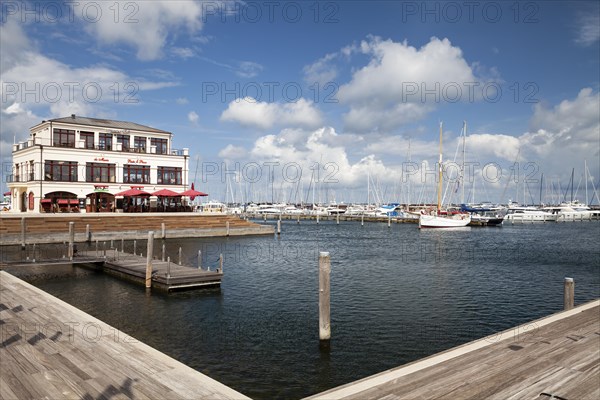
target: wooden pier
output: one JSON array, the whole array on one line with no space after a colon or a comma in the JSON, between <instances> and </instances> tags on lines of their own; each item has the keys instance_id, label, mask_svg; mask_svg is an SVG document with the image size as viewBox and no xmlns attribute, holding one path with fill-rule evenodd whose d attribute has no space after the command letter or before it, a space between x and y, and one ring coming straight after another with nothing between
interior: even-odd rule
<instances>
[{"instance_id":1,"label":"wooden pier","mask_svg":"<svg viewBox=\"0 0 600 400\"><path fill-rule=\"evenodd\" d=\"M588 303L455 348L324 392L310 397L305 400L318 400L353 399L359 400L433 399L443 398L454 399L534 399L595 400L600 398L600 300Z\"/></svg>"},{"instance_id":2,"label":"wooden pier","mask_svg":"<svg viewBox=\"0 0 600 400\"><path fill-rule=\"evenodd\" d=\"M97 251L93 250L78 251L71 261L67 258L29 260L29 261L6 262L0 265L0 269L10 267L29 266L34 265L38 266L51 265L76 265L102 271L108 274L124 280L143 285L145 284L146 275L147 257L119 251L117 248ZM191 266L181 265L172 261L165 261L154 259L152 263L152 269L151 288L163 291L187 290L220 286L223 275L223 266L217 264L210 266L208 270Z\"/></svg>"},{"instance_id":3,"label":"wooden pier","mask_svg":"<svg viewBox=\"0 0 600 400\"><path fill-rule=\"evenodd\" d=\"M0 270L0 399L106 399L110 398L129 399L197 399L204 400L249 399L242 394L156 350L109 325L5 272Z\"/></svg>"}]
</instances>

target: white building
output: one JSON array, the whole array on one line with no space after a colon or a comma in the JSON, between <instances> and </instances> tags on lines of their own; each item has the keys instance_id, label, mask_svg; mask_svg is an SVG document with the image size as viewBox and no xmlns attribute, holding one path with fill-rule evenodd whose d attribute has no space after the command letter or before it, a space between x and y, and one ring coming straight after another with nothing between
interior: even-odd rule
<instances>
[{"instance_id":1,"label":"white building","mask_svg":"<svg viewBox=\"0 0 600 400\"><path fill-rule=\"evenodd\" d=\"M125 198L114 195L134 187L150 193L163 189L179 192L188 189L188 149L176 150L172 148L172 133L135 123L129 122L72 116L44 121L30 129L30 138L26 141L13 145L13 172L7 181L12 197L12 212L109 212L137 205L147 211L157 209L157 197Z\"/></svg>"}]
</instances>

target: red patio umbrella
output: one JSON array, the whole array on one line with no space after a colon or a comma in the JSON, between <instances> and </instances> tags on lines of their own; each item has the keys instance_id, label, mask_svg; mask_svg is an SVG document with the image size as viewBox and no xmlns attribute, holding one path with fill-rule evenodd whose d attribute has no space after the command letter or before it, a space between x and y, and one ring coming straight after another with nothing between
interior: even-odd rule
<instances>
[{"instance_id":1,"label":"red patio umbrella","mask_svg":"<svg viewBox=\"0 0 600 400\"><path fill-rule=\"evenodd\" d=\"M180 196L183 196L190 197L191 200L193 200L195 196L208 196L208 194L194 190L195 189L190 189L180 193Z\"/></svg>"},{"instance_id":2,"label":"red patio umbrella","mask_svg":"<svg viewBox=\"0 0 600 400\"><path fill-rule=\"evenodd\" d=\"M182 195L171 190L167 189L162 189L160 190L155 192L151 194L152 196L163 197L181 197Z\"/></svg>"},{"instance_id":3,"label":"red patio umbrella","mask_svg":"<svg viewBox=\"0 0 600 400\"><path fill-rule=\"evenodd\" d=\"M131 197L146 196L150 196L150 193L144 191L136 188L132 188L115 194L115 196Z\"/></svg>"}]
</instances>

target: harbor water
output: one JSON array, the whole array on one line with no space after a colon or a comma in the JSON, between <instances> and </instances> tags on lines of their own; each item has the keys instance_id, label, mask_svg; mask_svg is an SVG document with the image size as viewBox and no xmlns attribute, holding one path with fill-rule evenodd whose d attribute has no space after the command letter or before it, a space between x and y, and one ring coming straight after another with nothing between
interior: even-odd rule
<instances>
[{"instance_id":1,"label":"harbor water","mask_svg":"<svg viewBox=\"0 0 600 400\"><path fill-rule=\"evenodd\" d=\"M298 399L388 369L561 310L563 305L563 279L571 276L575 281L575 303L579 304L600 297L600 222L507 225L496 228L460 228L453 230L419 230L415 225L378 223L336 222L282 221L281 236L269 236L165 240L167 253L174 261L181 246L185 264L196 265L198 250L202 251L202 267L216 268L220 253L224 255L224 276L221 288L167 294L156 292L147 294L143 288L100 273L76 267L44 267L44 273L38 269L10 271L50 293L205 374L253 398L264 399ZM331 256L331 340L329 346L320 346L318 332L318 251L329 251ZM533 325L524 332L515 332L515 340L535 340L535 329ZM153 248L160 258L160 239ZM145 249L145 244L139 240L138 249Z\"/></svg>"}]
</instances>

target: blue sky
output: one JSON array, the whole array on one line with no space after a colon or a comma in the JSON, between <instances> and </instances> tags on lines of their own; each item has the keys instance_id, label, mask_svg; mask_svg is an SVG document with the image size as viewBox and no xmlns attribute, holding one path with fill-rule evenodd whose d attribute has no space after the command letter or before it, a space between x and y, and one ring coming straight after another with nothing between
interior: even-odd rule
<instances>
[{"instance_id":1,"label":"blue sky","mask_svg":"<svg viewBox=\"0 0 600 400\"><path fill-rule=\"evenodd\" d=\"M27 138L28 128L44 119L75 114L133 121L174 132L176 148L188 147L192 156L192 178L215 198L240 201L312 201L316 166L321 181L316 185L320 201L367 201L367 186L379 201L432 201L434 192L427 171L436 167L438 122L444 121L445 159L453 160L463 120L468 121L467 161L475 164L472 176L450 185L448 200L461 184L478 195L466 200L525 201L538 198L539 179L544 172L543 196L547 202L560 200L574 167L579 199L584 201L584 159L588 165L589 200L593 184L598 188L600 165L599 77L600 73L600 12L598 2L422 2L400 1L205 2L179 1L101 2L81 1L74 8L62 2L30 2L8 1L2 3L1 67L2 93L2 162L10 162L10 143ZM531 182L516 184L509 168L515 162L528 171ZM248 166L261 165L262 179L251 179ZM419 173L407 173L409 140L411 161L418 163ZM237 175L210 172L226 163ZM489 179L491 163L502 172L501 179ZM24 87L37 90L39 99L22 93ZM298 180L285 175L300 168L302 175ZM76 88L69 99L68 83Z\"/></svg>"}]
</instances>

